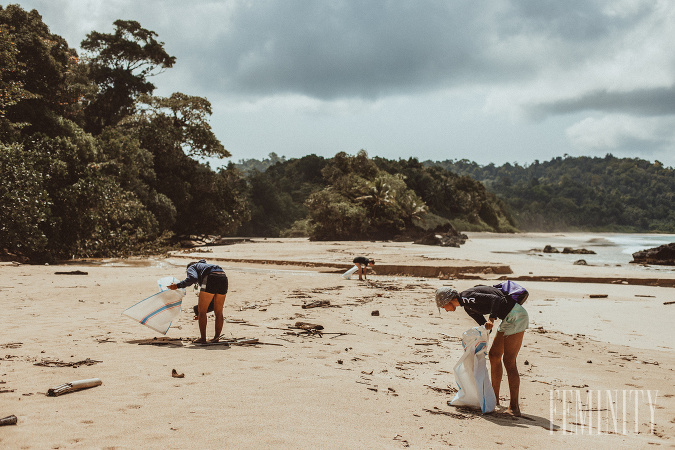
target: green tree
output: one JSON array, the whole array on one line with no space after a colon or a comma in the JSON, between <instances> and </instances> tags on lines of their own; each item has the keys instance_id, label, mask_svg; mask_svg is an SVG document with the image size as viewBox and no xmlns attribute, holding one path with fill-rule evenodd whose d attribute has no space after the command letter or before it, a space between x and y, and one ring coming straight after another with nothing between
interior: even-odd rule
<instances>
[{"instance_id":1,"label":"green tree","mask_svg":"<svg viewBox=\"0 0 675 450\"><path fill-rule=\"evenodd\" d=\"M6 145L0 143L0 172L2 176L0 180L0 250L5 254L12 254L21 257L40 260L44 256L47 245L47 238L44 233L45 224L50 216L50 199L44 185L44 179L31 153L26 151L20 144Z\"/></svg>"},{"instance_id":2,"label":"green tree","mask_svg":"<svg viewBox=\"0 0 675 450\"><path fill-rule=\"evenodd\" d=\"M41 132L54 136L60 133L58 118L68 111L79 106L80 85L72 85L69 74L77 67L78 61L76 52L70 48L62 37L52 34L36 10L27 12L17 5L10 5L3 9L0 5L0 43L4 42L2 54L3 61L2 84L14 94L4 101L6 108L6 119L25 136L37 132ZM17 135L5 134L4 139L18 139Z\"/></svg>"},{"instance_id":3,"label":"green tree","mask_svg":"<svg viewBox=\"0 0 675 450\"><path fill-rule=\"evenodd\" d=\"M123 118L133 114L136 98L142 94L151 94L156 87L147 79L175 65L176 58L168 54L164 48L164 43L156 40L157 34L142 27L137 21L115 20L115 33L110 34L93 31L81 42L81 47L86 53L90 78L99 86L99 91L86 108L87 123L85 129L98 135L105 127L119 123Z\"/></svg>"}]
</instances>

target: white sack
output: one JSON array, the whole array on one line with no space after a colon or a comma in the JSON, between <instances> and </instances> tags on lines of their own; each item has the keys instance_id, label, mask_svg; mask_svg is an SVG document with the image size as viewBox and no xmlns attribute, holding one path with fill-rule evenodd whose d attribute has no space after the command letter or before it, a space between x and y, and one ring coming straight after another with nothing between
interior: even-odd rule
<instances>
[{"instance_id":1,"label":"white sack","mask_svg":"<svg viewBox=\"0 0 675 450\"><path fill-rule=\"evenodd\" d=\"M346 279L350 279L352 274L353 274L358 270L358 266L355 265L350 269L345 272L342 276L342 277Z\"/></svg>"},{"instance_id":2,"label":"white sack","mask_svg":"<svg viewBox=\"0 0 675 450\"><path fill-rule=\"evenodd\" d=\"M496 404L496 398L491 384L486 362L489 332L482 326L469 329L462 334L462 343L465 351L455 366L454 370L458 391L450 404L454 406L461 406L480 407L483 413L488 413L494 411Z\"/></svg>"},{"instance_id":3,"label":"white sack","mask_svg":"<svg viewBox=\"0 0 675 450\"><path fill-rule=\"evenodd\" d=\"M177 281L174 277L165 277L157 281L161 291L139 302L123 311L122 314L135 320L144 325L165 335L171 326L172 320L180 314L182 307L182 299L185 295L185 289L169 290L167 286Z\"/></svg>"}]
</instances>

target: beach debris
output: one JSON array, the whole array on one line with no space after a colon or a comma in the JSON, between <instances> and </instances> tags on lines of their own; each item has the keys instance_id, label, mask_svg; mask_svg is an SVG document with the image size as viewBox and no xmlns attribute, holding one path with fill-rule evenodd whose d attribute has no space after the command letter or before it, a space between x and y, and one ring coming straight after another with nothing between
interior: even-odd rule
<instances>
[{"instance_id":1,"label":"beach debris","mask_svg":"<svg viewBox=\"0 0 675 450\"><path fill-rule=\"evenodd\" d=\"M666 305L675 304L675 301L667 301L662 303L664 304L662 305Z\"/></svg>"},{"instance_id":2,"label":"beach debris","mask_svg":"<svg viewBox=\"0 0 675 450\"><path fill-rule=\"evenodd\" d=\"M73 270L75 271L59 271L55 272L55 275L88 275L88 272L86 272L78 270Z\"/></svg>"},{"instance_id":3,"label":"beach debris","mask_svg":"<svg viewBox=\"0 0 675 450\"><path fill-rule=\"evenodd\" d=\"M653 298L655 298L655 296L653 295L647 295L635 294L635 297ZM673 302L665 302L668 303L675 303L675 301Z\"/></svg>"},{"instance_id":4,"label":"beach debris","mask_svg":"<svg viewBox=\"0 0 675 450\"><path fill-rule=\"evenodd\" d=\"M452 387L444 388L428 385L423 385L434 391L450 395L454 395L458 391L457 389Z\"/></svg>"},{"instance_id":5,"label":"beach debris","mask_svg":"<svg viewBox=\"0 0 675 450\"><path fill-rule=\"evenodd\" d=\"M0 393L10 393L15 391L15 389L0 389Z\"/></svg>"},{"instance_id":6,"label":"beach debris","mask_svg":"<svg viewBox=\"0 0 675 450\"><path fill-rule=\"evenodd\" d=\"M19 348L24 344L21 342L17 342L13 343L9 343L0 345L0 348L13 349Z\"/></svg>"},{"instance_id":7,"label":"beach debris","mask_svg":"<svg viewBox=\"0 0 675 450\"><path fill-rule=\"evenodd\" d=\"M169 346L183 347L183 339L179 338L159 337L156 337L148 339L144 339L125 341L131 344L146 345Z\"/></svg>"},{"instance_id":8,"label":"beach debris","mask_svg":"<svg viewBox=\"0 0 675 450\"><path fill-rule=\"evenodd\" d=\"M39 362L33 364L37 366L52 367L71 367L76 368L83 365L89 366L97 363L101 363L103 361L94 360L87 358L84 360L73 362L65 362L58 360L52 360L44 359Z\"/></svg>"},{"instance_id":9,"label":"beach debris","mask_svg":"<svg viewBox=\"0 0 675 450\"><path fill-rule=\"evenodd\" d=\"M589 297L592 298L607 298L608 296L608 294L590 294Z\"/></svg>"},{"instance_id":10,"label":"beach debris","mask_svg":"<svg viewBox=\"0 0 675 450\"><path fill-rule=\"evenodd\" d=\"M17 418L15 415L11 415L0 419L0 426L9 425L16 425L17 423Z\"/></svg>"},{"instance_id":11,"label":"beach debris","mask_svg":"<svg viewBox=\"0 0 675 450\"><path fill-rule=\"evenodd\" d=\"M256 304L254 304L252 305L240 306L239 310L242 311L246 309L256 309L260 306Z\"/></svg>"},{"instance_id":12,"label":"beach debris","mask_svg":"<svg viewBox=\"0 0 675 450\"><path fill-rule=\"evenodd\" d=\"M583 259L581 259L574 262L573 265L587 265L587 261Z\"/></svg>"},{"instance_id":13,"label":"beach debris","mask_svg":"<svg viewBox=\"0 0 675 450\"><path fill-rule=\"evenodd\" d=\"M587 363L591 364L592 362L592 360L587 360Z\"/></svg>"},{"instance_id":14,"label":"beach debris","mask_svg":"<svg viewBox=\"0 0 675 450\"><path fill-rule=\"evenodd\" d=\"M380 315L379 310L374 310L371 312L371 316L378 316Z\"/></svg>"},{"instance_id":15,"label":"beach debris","mask_svg":"<svg viewBox=\"0 0 675 450\"><path fill-rule=\"evenodd\" d=\"M92 378L65 383L56 387L48 389L47 396L57 396L68 393L78 390L89 388L101 385L102 381L98 378Z\"/></svg>"},{"instance_id":16,"label":"beach debris","mask_svg":"<svg viewBox=\"0 0 675 450\"><path fill-rule=\"evenodd\" d=\"M403 446L404 447L410 447L410 446L409 442L400 435L397 434L393 439L393 440L401 442L401 443Z\"/></svg>"},{"instance_id":17,"label":"beach debris","mask_svg":"<svg viewBox=\"0 0 675 450\"><path fill-rule=\"evenodd\" d=\"M426 412L433 414L445 415L458 419L470 419L475 417L476 416L471 416L459 413L458 413L447 411L440 410L437 406L432 409L422 409Z\"/></svg>"},{"instance_id":18,"label":"beach debris","mask_svg":"<svg viewBox=\"0 0 675 450\"><path fill-rule=\"evenodd\" d=\"M299 321L295 323L294 328L297 328L305 330L323 330L324 328L323 326L319 324L315 324L306 322Z\"/></svg>"},{"instance_id":19,"label":"beach debris","mask_svg":"<svg viewBox=\"0 0 675 450\"><path fill-rule=\"evenodd\" d=\"M318 307L326 307L331 306L330 301L328 300L319 300L308 303L306 303L302 305L302 309L306 309Z\"/></svg>"},{"instance_id":20,"label":"beach debris","mask_svg":"<svg viewBox=\"0 0 675 450\"><path fill-rule=\"evenodd\" d=\"M226 341L228 344L235 345L249 345L258 344L260 343L258 339L256 338L239 338L241 339L237 339Z\"/></svg>"},{"instance_id":21,"label":"beach debris","mask_svg":"<svg viewBox=\"0 0 675 450\"><path fill-rule=\"evenodd\" d=\"M338 359L337 362L339 364L343 364L343 360L342 359Z\"/></svg>"},{"instance_id":22,"label":"beach debris","mask_svg":"<svg viewBox=\"0 0 675 450\"><path fill-rule=\"evenodd\" d=\"M177 378L184 378L184 373L178 373L176 369L172 369L172 377Z\"/></svg>"}]
</instances>

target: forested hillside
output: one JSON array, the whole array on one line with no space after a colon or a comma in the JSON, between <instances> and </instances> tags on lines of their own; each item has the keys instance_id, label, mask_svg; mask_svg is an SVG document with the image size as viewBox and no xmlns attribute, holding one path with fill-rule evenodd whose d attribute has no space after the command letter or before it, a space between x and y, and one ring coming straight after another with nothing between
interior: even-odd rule
<instances>
[{"instance_id":1,"label":"forested hillside","mask_svg":"<svg viewBox=\"0 0 675 450\"><path fill-rule=\"evenodd\" d=\"M427 167L440 167L456 173L470 176L484 183L488 189L505 202L517 226L523 230L553 231L568 230L579 230L675 233L675 170L664 166L659 162L651 162L636 158L617 158L611 155L603 157L560 157L541 163L537 161L527 166L505 164L501 166L490 165L482 166L467 160L458 160L437 162L425 161Z\"/></svg>"},{"instance_id":2,"label":"forested hillside","mask_svg":"<svg viewBox=\"0 0 675 450\"><path fill-rule=\"evenodd\" d=\"M363 150L353 157L342 152L329 159L313 155L297 159L280 160L265 171L252 170L248 177L251 220L243 225L239 233L243 235L262 236L309 236L315 239L388 239L449 223L462 230L515 231L511 220L500 201L480 183L467 176L460 176L439 167L426 167L414 159L394 161L376 157L371 159ZM255 167L263 162L253 160L240 161L240 168Z\"/></svg>"}]
</instances>

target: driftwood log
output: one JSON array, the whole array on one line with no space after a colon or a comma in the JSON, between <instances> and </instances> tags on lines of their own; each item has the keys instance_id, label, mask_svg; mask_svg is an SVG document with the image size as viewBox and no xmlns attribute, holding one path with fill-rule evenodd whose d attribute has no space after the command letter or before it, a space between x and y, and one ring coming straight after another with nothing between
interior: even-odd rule
<instances>
[{"instance_id":1,"label":"driftwood log","mask_svg":"<svg viewBox=\"0 0 675 450\"><path fill-rule=\"evenodd\" d=\"M321 307L330 306L330 301L328 300L319 300L308 303L302 305L302 309L306 309L310 308Z\"/></svg>"},{"instance_id":2,"label":"driftwood log","mask_svg":"<svg viewBox=\"0 0 675 450\"><path fill-rule=\"evenodd\" d=\"M48 389L47 396L57 396L78 390L89 388L101 385L102 381L96 377L92 379L88 379L75 381L68 383L63 384L53 388Z\"/></svg>"},{"instance_id":3,"label":"driftwood log","mask_svg":"<svg viewBox=\"0 0 675 450\"><path fill-rule=\"evenodd\" d=\"M15 415L11 415L0 419L0 426L9 425L16 425L17 423L17 418Z\"/></svg>"},{"instance_id":4,"label":"driftwood log","mask_svg":"<svg viewBox=\"0 0 675 450\"><path fill-rule=\"evenodd\" d=\"M295 328L297 328L305 330L322 330L325 328L321 325L298 321L298 322L295 323Z\"/></svg>"}]
</instances>

